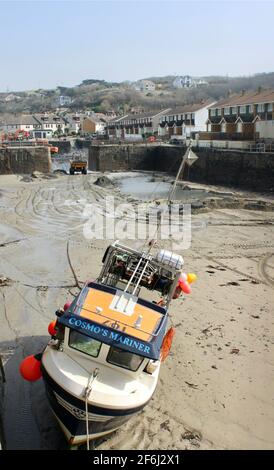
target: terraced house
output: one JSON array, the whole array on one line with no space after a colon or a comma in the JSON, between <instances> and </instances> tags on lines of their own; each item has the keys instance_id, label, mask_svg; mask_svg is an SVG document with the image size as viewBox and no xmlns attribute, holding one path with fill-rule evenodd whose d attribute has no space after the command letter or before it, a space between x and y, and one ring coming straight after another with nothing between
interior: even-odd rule
<instances>
[{"instance_id":1,"label":"terraced house","mask_svg":"<svg viewBox=\"0 0 274 470\"><path fill-rule=\"evenodd\" d=\"M208 135L206 138L217 140L230 140L255 141L261 139L274 139L274 90L264 90L258 89L257 91L247 92L244 91L240 94L228 97L217 102L209 108L209 114L207 122L207 129Z\"/></svg>"},{"instance_id":2,"label":"terraced house","mask_svg":"<svg viewBox=\"0 0 274 470\"><path fill-rule=\"evenodd\" d=\"M107 127L108 136L118 138L125 139L135 135L143 136L154 135L158 133L158 127L161 119L163 115L167 113L170 109L166 109L161 111L156 111L139 114L126 115L122 117L114 119L108 122Z\"/></svg>"},{"instance_id":3,"label":"terraced house","mask_svg":"<svg viewBox=\"0 0 274 470\"><path fill-rule=\"evenodd\" d=\"M213 99L208 101L196 104L186 105L168 110L168 112L164 113L160 120L158 131L159 136L168 136L171 138L183 139L189 138L192 133L201 132L206 131L206 123L208 115L208 108L214 103Z\"/></svg>"}]
</instances>

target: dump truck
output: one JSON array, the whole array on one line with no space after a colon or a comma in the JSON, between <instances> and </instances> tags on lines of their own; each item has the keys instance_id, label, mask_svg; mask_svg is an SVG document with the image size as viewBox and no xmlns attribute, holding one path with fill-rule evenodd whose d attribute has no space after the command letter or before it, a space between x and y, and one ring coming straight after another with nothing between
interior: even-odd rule
<instances>
[{"instance_id":1,"label":"dump truck","mask_svg":"<svg viewBox=\"0 0 274 470\"><path fill-rule=\"evenodd\" d=\"M87 174L87 161L79 160L75 160L70 162L70 174L72 175L77 172L81 172L83 174Z\"/></svg>"}]
</instances>

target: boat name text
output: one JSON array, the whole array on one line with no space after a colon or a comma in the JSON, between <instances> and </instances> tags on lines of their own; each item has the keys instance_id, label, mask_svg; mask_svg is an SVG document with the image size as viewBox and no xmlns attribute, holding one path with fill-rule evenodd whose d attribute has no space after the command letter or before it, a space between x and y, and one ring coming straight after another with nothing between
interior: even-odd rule
<instances>
[{"instance_id":1,"label":"boat name text","mask_svg":"<svg viewBox=\"0 0 274 470\"><path fill-rule=\"evenodd\" d=\"M100 327L100 326L83 321L75 317L71 317L69 320L70 325L84 330L89 331L97 335L119 343L129 347L137 351L141 351L149 355L151 347L137 340L128 337L117 332L114 332L108 329Z\"/></svg>"}]
</instances>

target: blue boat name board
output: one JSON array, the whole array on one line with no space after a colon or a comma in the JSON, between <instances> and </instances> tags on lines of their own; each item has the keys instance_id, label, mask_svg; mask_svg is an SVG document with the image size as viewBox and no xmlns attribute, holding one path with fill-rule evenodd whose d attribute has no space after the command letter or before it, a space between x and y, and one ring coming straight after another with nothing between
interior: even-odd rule
<instances>
[{"instance_id":1,"label":"blue boat name board","mask_svg":"<svg viewBox=\"0 0 274 470\"><path fill-rule=\"evenodd\" d=\"M110 343L114 342L117 346L117 343L133 351L142 355L146 355L150 356L151 352L151 347L146 343L141 342L136 339L131 338L119 332L112 331L107 328L88 322L73 316L68 317L70 318L64 318L65 322L69 326L78 330L83 330L87 333L89 332L96 336L104 342Z\"/></svg>"}]
</instances>

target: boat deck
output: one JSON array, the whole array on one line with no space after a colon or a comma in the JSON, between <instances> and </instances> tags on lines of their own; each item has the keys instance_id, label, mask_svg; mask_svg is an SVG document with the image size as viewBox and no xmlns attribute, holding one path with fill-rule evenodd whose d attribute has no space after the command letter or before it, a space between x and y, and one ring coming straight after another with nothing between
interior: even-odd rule
<instances>
[{"instance_id":1,"label":"boat deck","mask_svg":"<svg viewBox=\"0 0 274 470\"><path fill-rule=\"evenodd\" d=\"M163 312L154 309L149 307L149 302L147 306L137 298L118 290L113 293L92 287L86 289L84 299L79 298L75 308L74 313L84 318L95 322L118 330L124 333L144 341L150 341L152 337L156 335L163 316Z\"/></svg>"}]
</instances>

